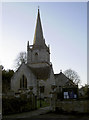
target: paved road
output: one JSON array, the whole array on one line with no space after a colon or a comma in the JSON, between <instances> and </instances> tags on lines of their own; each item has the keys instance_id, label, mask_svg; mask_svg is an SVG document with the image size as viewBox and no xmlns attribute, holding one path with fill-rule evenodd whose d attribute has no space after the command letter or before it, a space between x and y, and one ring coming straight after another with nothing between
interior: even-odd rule
<instances>
[{"instance_id":1,"label":"paved road","mask_svg":"<svg viewBox=\"0 0 89 120\"><path fill-rule=\"evenodd\" d=\"M50 119L53 120L57 119L60 120L89 120L89 115L76 115L62 114L54 113L50 113L50 111L49 107L44 107L46 108L41 108L37 110L32 111L23 113L10 115L6 116L3 116L3 120L31 120L31 119L35 120L39 120L39 118L41 118L45 120L45 119L50 120Z\"/></svg>"},{"instance_id":2,"label":"paved road","mask_svg":"<svg viewBox=\"0 0 89 120\"><path fill-rule=\"evenodd\" d=\"M39 116L39 115L48 113L50 110L50 108L48 107L44 107L46 108L41 108L37 110L32 111L23 113L10 115L4 116L2 117L5 118L30 118L34 116Z\"/></svg>"},{"instance_id":3,"label":"paved road","mask_svg":"<svg viewBox=\"0 0 89 120\"><path fill-rule=\"evenodd\" d=\"M60 114L56 113L58 114L54 113L49 113L47 114L36 116L31 117L34 118L38 119L37 118L39 119L40 118L53 119L54 119L54 120L58 118L58 120L89 120L89 115L72 115L64 114Z\"/></svg>"}]
</instances>

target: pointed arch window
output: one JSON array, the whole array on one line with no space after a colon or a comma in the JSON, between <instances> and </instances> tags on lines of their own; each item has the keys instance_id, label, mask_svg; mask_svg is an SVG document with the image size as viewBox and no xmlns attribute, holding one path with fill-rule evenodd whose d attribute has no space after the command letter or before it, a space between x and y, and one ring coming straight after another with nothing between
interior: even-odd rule
<instances>
[{"instance_id":1,"label":"pointed arch window","mask_svg":"<svg viewBox=\"0 0 89 120\"><path fill-rule=\"evenodd\" d=\"M26 89L27 87L27 80L25 76L23 74L20 80L20 88L22 89Z\"/></svg>"},{"instance_id":2,"label":"pointed arch window","mask_svg":"<svg viewBox=\"0 0 89 120\"><path fill-rule=\"evenodd\" d=\"M36 51L35 56L38 56L38 53Z\"/></svg>"},{"instance_id":3,"label":"pointed arch window","mask_svg":"<svg viewBox=\"0 0 89 120\"><path fill-rule=\"evenodd\" d=\"M35 60L38 61L38 53L36 51L35 56Z\"/></svg>"}]
</instances>

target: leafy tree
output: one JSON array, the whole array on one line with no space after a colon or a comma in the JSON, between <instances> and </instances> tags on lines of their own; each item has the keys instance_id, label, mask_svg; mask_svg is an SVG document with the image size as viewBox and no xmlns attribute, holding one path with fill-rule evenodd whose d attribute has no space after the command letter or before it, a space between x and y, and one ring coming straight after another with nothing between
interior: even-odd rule
<instances>
[{"instance_id":1,"label":"leafy tree","mask_svg":"<svg viewBox=\"0 0 89 120\"><path fill-rule=\"evenodd\" d=\"M85 88L85 94L86 98L88 98L89 100L89 85L87 83L84 88Z\"/></svg>"},{"instance_id":2,"label":"leafy tree","mask_svg":"<svg viewBox=\"0 0 89 120\"><path fill-rule=\"evenodd\" d=\"M22 63L23 62L27 63L27 56L26 52L20 52L15 60L15 68L18 69Z\"/></svg>"},{"instance_id":3,"label":"leafy tree","mask_svg":"<svg viewBox=\"0 0 89 120\"><path fill-rule=\"evenodd\" d=\"M87 90L86 95L89 100L89 88L87 88Z\"/></svg>"},{"instance_id":4,"label":"leafy tree","mask_svg":"<svg viewBox=\"0 0 89 120\"><path fill-rule=\"evenodd\" d=\"M80 88L80 95L83 97L81 98L89 99L89 85L87 84L86 84Z\"/></svg>"},{"instance_id":5,"label":"leafy tree","mask_svg":"<svg viewBox=\"0 0 89 120\"><path fill-rule=\"evenodd\" d=\"M65 71L64 72L65 76L69 78L71 80L76 84L79 84L80 82L80 78L77 72L73 70L69 69Z\"/></svg>"},{"instance_id":6,"label":"leafy tree","mask_svg":"<svg viewBox=\"0 0 89 120\"><path fill-rule=\"evenodd\" d=\"M2 72L2 92L6 92L10 89L11 77L13 76L14 72L15 71L8 69L10 70L7 70L3 69Z\"/></svg>"}]
</instances>

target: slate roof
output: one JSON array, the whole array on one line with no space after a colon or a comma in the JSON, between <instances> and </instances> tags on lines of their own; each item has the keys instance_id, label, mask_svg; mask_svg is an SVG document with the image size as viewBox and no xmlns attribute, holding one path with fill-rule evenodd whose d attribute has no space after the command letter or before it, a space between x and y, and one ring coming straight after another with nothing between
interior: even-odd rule
<instances>
[{"instance_id":1,"label":"slate roof","mask_svg":"<svg viewBox=\"0 0 89 120\"><path fill-rule=\"evenodd\" d=\"M38 67L40 68L35 68L29 67L32 72L37 78L37 79L41 79L45 80L49 78L51 69L50 66L48 67L43 67L45 68Z\"/></svg>"},{"instance_id":2,"label":"slate roof","mask_svg":"<svg viewBox=\"0 0 89 120\"><path fill-rule=\"evenodd\" d=\"M54 74L56 81L57 85L59 82L60 85L65 86L71 85L72 86L77 87L77 86L73 81L68 78L61 72L58 74Z\"/></svg>"}]
</instances>

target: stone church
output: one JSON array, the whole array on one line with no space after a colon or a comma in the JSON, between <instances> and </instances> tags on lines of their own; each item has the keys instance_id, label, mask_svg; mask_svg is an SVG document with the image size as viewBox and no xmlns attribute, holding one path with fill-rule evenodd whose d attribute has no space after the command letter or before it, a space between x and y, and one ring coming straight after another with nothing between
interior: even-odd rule
<instances>
[{"instance_id":1,"label":"stone church","mask_svg":"<svg viewBox=\"0 0 89 120\"><path fill-rule=\"evenodd\" d=\"M69 80L70 84L74 84L70 82L70 80L65 77L64 78L64 82L60 80L61 78L59 73L59 75L55 75L53 70L52 63L50 61L50 50L49 46L46 45L45 40L43 34L41 22L40 16L40 12L38 8L38 12L36 25L34 37L33 45L29 45L29 41L28 40L27 47L27 62L25 65L24 61L15 73L11 80L11 88L14 92L18 92L20 90L29 90L29 88L33 87L33 92L34 94L39 96L39 91L41 92L41 96L44 98L45 97L49 97L51 90L51 86L57 86L57 85L62 87L64 85L65 85ZM62 82L62 86L61 85ZM59 90L59 87L58 88Z\"/></svg>"}]
</instances>

